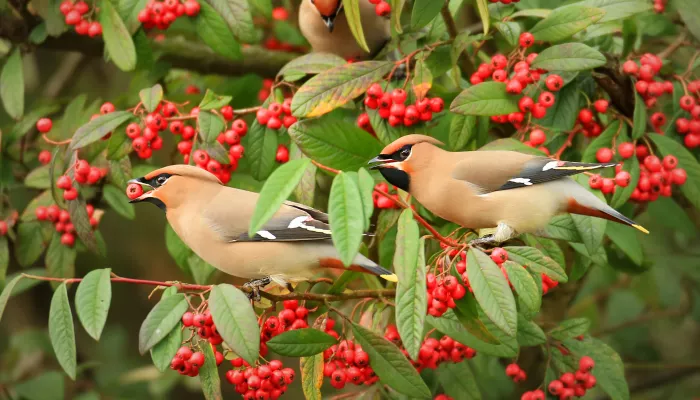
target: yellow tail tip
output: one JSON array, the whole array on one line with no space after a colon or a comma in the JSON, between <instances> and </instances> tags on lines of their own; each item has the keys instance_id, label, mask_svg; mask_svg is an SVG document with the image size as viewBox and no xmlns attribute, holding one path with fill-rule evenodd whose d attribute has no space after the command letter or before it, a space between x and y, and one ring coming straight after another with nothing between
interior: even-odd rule
<instances>
[{"instance_id":1,"label":"yellow tail tip","mask_svg":"<svg viewBox=\"0 0 700 400\"><path fill-rule=\"evenodd\" d=\"M394 274L386 274L384 275L380 275L380 277L388 281L396 283L397 281L398 283L398 277Z\"/></svg>"},{"instance_id":2,"label":"yellow tail tip","mask_svg":"<svg viewBox=\"0 0 700 400\"><path fill-rule=\"evenodd\" d=\"M631 225L631 226L640 231L646 234L649 234L649 231L640 225L635 224Z\"/></svg>"}]
</instances>

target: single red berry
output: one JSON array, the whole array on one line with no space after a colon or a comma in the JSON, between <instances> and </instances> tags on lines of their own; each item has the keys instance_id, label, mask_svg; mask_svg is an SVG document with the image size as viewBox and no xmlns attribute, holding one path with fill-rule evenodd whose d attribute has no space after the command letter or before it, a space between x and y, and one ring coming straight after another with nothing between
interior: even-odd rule
<instances>
[{"instance_id":1,"label":"single red berry","mask_svg":"<svg viewBox=\"0 0 700 400\"><path fill-rule=\"evenodd\" d=\"M366 93L368 97L375 99L379 99L384 93L382 88L380 84L378 83L373 83L369 88Z\"/></svg>"},{"instance_id":2,"label":"single red berry","mask_svg":"<svg viewBox=\"0 0 700 400\"><path fill-rule=\"evenodd\" d=\"M599 175L591 175L589 179L589 186L593 189L601 189L603 185L603 180L601 176Z\"/></svg>"},{"instance_id":3,"label":"single red berry","mask_svg":"<svg viewBox=\"0 0 700 400\"><path fill-rule=\"evenodd\" d=\"M651 155L646 157L645 156L643 163L646 168L651 172L657 172L661 171L662 167L661 161L658 157Z\"/></svg>"},{"instance_id":4,"label":"single red berry","mask_svg":"<svg viewBox=\"0 0 700 400\"><path fill-rule=\"evenodd\" d=\"M69 25L76 25L81 22L81 15L78 11L74 10L70 10L65 16L65 23Z\"/></svg>"},{"instance_id":5,"label":"single red berry","mask_svg":"<svg viewBox=\"0 0 700 400\"><path fill-rule=\"evenodd\" d=\"M51 161L52 157L50 152L46 150L42 150L38 155L38 161L43 165L49 164Z\"/></svg>"},{"instance_id":6,"label":"single red berry","mask_svg":"<svg viewBox=\"0 0 700 400\"><path fill-rule=\"evenodd\" d=\"M582 109L579 113L579 114L578 118L581 123L585 125L590 124L593 120L593 113L588 109Z\"/></svg>"},{"instance_id":7,"label":"single red berry","mask_svg":"<svg viewBox=\"0 0 700 400\"><path fill-rule=\"evenodd\" d=\"M200 5L198 1L194 0L186 0L184 4L185 8L185 12L188 16L193 17L199 14L200 10Z\"/></svg>"},{"instance_id":8,"label":"single red berry","mask_svg":"<svg viewBox=\"0 0 700 400\"><path fill-rule=\"evenodd\" d=\"M224 118L225 120L230 121L232 120L234 115L234 111L232 107L229 105L224 105L220 110L221 114Z\"/></svg>"},{"instance_id":9,"label":"single red berry","mask_svg":"<svg viewBox=\"0 0 700 400\"><path fill-rule=\"evenodd\" d=\"M201 352L196 352L192 354L192 355L188 360L190 364L197 367L201 367L204 363L205 359L205 355Z\"/></svg>"},{"instance_id":10,"label":"single red berry","mask_svg":"<svg viewBox=\"0 0 700 400\"><path fill-rule=\"evenodd\" d=\"M65 233L61 235L61 244L68 247L73 247L73 246L75 242L75 236L71 233Z\"/></svg>"},{"instance_id":11,"label":"single red berry","mask_svg":"<svg viewBox=\"0 0 700 400\"><path fill-rule=\"evenodd\" d=\"M672 170L677 167L678 163L678 159L674 156L672 155L668 155L663 158L662 162L663 168L667 170L668 171Z\"/></svg>"},{"instance_id":12,"label":"single red berry","mask_svg":"<svg viewBox=\"0 0 700 400\"><path fill-rule=\"evenodd\" d=\"M37 130L42 133L48 133L52 128L52 120L49 118L42 118L37 121L36 126Z\"/></svg>"},{"instance_id":13,"label":"single red berry","mask_svg":"<svg viewBox=\"0 0 700 400\"><path fill-rule=\"evenodd\" d=\"M588 372L592 370L594 368L595 364L594 360L591 357L587 356L583 356L579 361L579 370L584 372Z\"/></svg>"},{"instance_id":14,"label":"single red berry","mask_svg":"<svg viewBox=\"0 0 700 400\"><path fill-rule=\"evenodd\" d=\"M396 104L404 104L407 98L407 94L405 90L398 88L393 90L391 94L393 103Z\"/></svg>"},{"instance_id":15,"label":"single red berry","mask_svg":"<svg viewBox=\"0 0 700 400\"><path fill-rule=\"evenodd\" d=\"M576 382L575 377L573 373L568 372L563 374L562 374L560 378L559 379L565 386L569 388L573 388L576 384Z\"/></svg>"},{"instance_id":16,"label":"single red berry","mask_svg":"<svg viewBox=\"0 0 700 400\"><path fill-rule=\"evenodd\" d=\"M506 250L502 248L498 247L500 248L494 248L490 256L493 261L498 264L501 264L508 260L508 254Z\"/></svg>"},{"instance_id":17,"label":"single red berry","mask_svg":"<svg viewBox=\"0 0 700 400\"><path fill-rule=\"evenodd\" d=\"M182 322L185 327L189 327L193 325L193 320L194 314L191 312L185 312L182 317ZM139 187L141 186L139 185L138 185Z\"/></svg>"},{"instance_id":18,"label":"single red berry","mask_svg":"<svg viewBox=\"0 0 700 400\"><path fill-rule=\"evenodd\" d=\"M618 186L623 187L627 187L629 184L631 180L631 175L626 171L621 171L616 174L615 179L615 184Z\"/></svg>"},{"instance_id":19,"label":"single red berry","mask_svg":"<svg viewBox=\"0 0 700 400\"><path fill-rule=\"evenodd\" d=\"M280 163L285 163L289 161L289 151L287 147L283 145L279 145L276 154L276 161Z\"/></svg>"},{"instance_id":20,"label":"single red berry","mask_svg":"<svg viewBox=\"0 0 700 400\"><path fill-rule=\"evenodd\" d=\"M142 186L136 183L132 183L127 186L126 192L127 196L130 200L133 200L139 197L143 194L143 190Z\"/></svg>"},{"instance_id":21,"label":"single red berry","mask_svg":"<svg viewBox=\"0 0 700 400\"><path fill-rule=\"evenodd\" d=\"M554 74L551 74L553 75L548 76L545 82L546 87L551 91L556 91L560 90L564 83L562 77L558 75Z\"/></svg>"},{"instance_id":22,"label":"single red berry","mask_svg":"<svg viewBox=\"0 0 700 400\"><path fill-rule=\"evenodd\" d=\"M436 97L431 99L430 100L430 111L434 113L438 113L443 111L444 107L444 101L442 98Z\"/></svg>"},{"instance_id":23,"label":"single red berry","mask_svg":"<svg viewBox=\"0 0 700 400\"><path fill-rule=\"evenodd\" d=\"M275 116L271 116L273 117L270 117L266 124L267 128L274 130L278 130L282 127L282 123L280 119Z\"/></svg>"},{"instance_id":24,"label":"single red berry","mask_svg":"<svg viewBox=\"0 0 700 400\"><path fill-rule=\"evenodd\" d=\"M507 83L506 88L507 93L511 94L516 95L521 93L523 89L523 85L517 80L513 79Z\"/></svg>"},{"instance_id":25,"label":"single red berry","mask_svg":"<svg viewBox=\"0 0 700 400\"><path fill-rule=\"evenodd\" d=\"M606 113L609 105L609 101L603 99L600 99L594 102L594 106L595 110L599 113Z\"/></svg>"},{"instance_id":26,"label":"single red berry","mask_svg":"<svg viewBox=\"0 0 700 400\"><path fill-rule=\"evenodd\" d=\"M519 40L520 47L527 48L531 47L534 43L535 39L533 34L529 32L525 32L520 35Z\"/></svg>"},{"instance_id":27,"label":"single red berry","mask_svg":"<svg viewBox=\"0 0 700 400\"><path fill-rule=\"evenodd\" d=\"M664 113L660 112L655 112L651 117L651 122L652 126L658 128L662 126L666 123L667 119L666 115Z\"/></svg>"},{"instance_id":28,"label":"single red berry","mask_svg":"<svg viewBox=\"0 0 700 400\"><path fill-rule=\"evenodd\" d=\"M375 6L375 11L376 15L384 17L390 14L391 12L391 7L389 3L385 1L382 1Z\"/></svg>"},{"instance_id":29,"label":"single red berry","mask_svg":"<svg viewBox=\"0 0 700 400\"><path fill-rule=\"evenodd\" d=\"M523 96L519 101L519 107L520 111L524 113L530 111L534 105L535 104L533 99L532 98L527 96Z\"/></svg>"},{"instance_id":30,"label":"single red berry","mask_svg":"<svg viewBox=\"0 0 700 400\"><path fill-rule=\"evenodd\" d=\"M115 106L110 102L104 102L100 108L100 113L103 114L107 114L115 111Z\"/></svg>"},{"instance_id":31,"label":"single red berry","mask_svg":"<svg viewBox=\"0 0 700 400\"><path fill-rule=\"evenodd\" d=\"M543 106L547 108L548 108L554 105L555 101L555 96L550 92L544 91L540 94L538 102Z\"/></svg>"},{"instance_id":32,"label":"single red berry","mask_svg":"<svg viewBox=\"0 0 700 400\"><path fill-rule=\"evenodd\" d=\"M564 384L559 380L554 380L549 383L548 388L549 392L553 395L559 395L564 388Z\"/></svg>"},{"instance_id":33,"label":"single red berry","mask_svg":"<svg viewBox=\"0 0 700 400\"><path fill-rule=\"evenodd\" d=\"M629 142L622 142L618 147L618 153L622 158L627 159L632 157L635 153L635 147L633 143Z\"/></svg>"},{"instance_id":34,"label":"single red berry","mask_svg":"<svg viewBox=\"0 0 700 400\"><path fill-rule=\"evenodd\" d=\"M515 363L511 363L506 367L505 372L507 376L511 377L515 377L520 372L521 368Z\"/></svg>"},{"instance_id":35,"label":"single red berry","mask_svg":"<svg viewBox=\"0 0 700 400\"><path fill-rule=\"evenodd\" d=\"M198 327L202 327L206 326L206 318L204 314L198 313L193 316L193 326Z\"/></svg>"},{"instance_id":36,"label":"single red berry","mask_svg":"<svg viewBox=\"0 0 700 400\"><path fill-rule=\"evenodd\" d=\"M614 155L612 149L604 147L597 150L596 155L596 159L601 163L606 163L610 162L613 158Z\"/></svg>"},{"instance_id":37,"label":"single red berry","mask_svg":"<svg viewBox=\"0 0 700 400\"><path fill-rule=\"evenodd\" d=\"M546 116L547 110L544 106L538 103L537 103L533 105L531 112L533 118L538 119L544 118Z\"/></svg>"},{"instance_id":38,"label":"single red berry","mask_svg":"<svg viewBox=\"0 0 700 400\"><path fill-rule=\"evenodd\" d=\"M686 182L687 178L687 174L685 170L680 168L677 168L671 171L671 179L674 185L682 185Z\"/></svg>"},{"instance_id":39,"label":"single red berry","mask_svg":"<svg viewBox=\"0 0 700 400\"><path fill-rule=\"evenodd\" d=\"M269 110L264 108L260 108L257 112L256 114L257 122L261 125L266 125L272 116L272 114Z\"/></svg>"},{"instance_id":40,"label":"single red berry","mask_svg":"<svg viewBox=\"0 0 700 400\"><path fill-rule=\"evenodd\" d=\"M102 27L100 23L96 21L93 21L90 25L89 27L88 34L90 37L94 37L98 36L102 34Z\"/></svg>"},{"instance_id":41,"label":"single red berry","mask_svg":"<svg viewBox=\"0 0 700 400\"><path fill-rule=\"evenodd\" d=\"M72 187L72 183L71 178L66 175L62 175L64 176L60 176L56 182L56 185L59 189L68 190Z\"/></svg>"}]
</instances>

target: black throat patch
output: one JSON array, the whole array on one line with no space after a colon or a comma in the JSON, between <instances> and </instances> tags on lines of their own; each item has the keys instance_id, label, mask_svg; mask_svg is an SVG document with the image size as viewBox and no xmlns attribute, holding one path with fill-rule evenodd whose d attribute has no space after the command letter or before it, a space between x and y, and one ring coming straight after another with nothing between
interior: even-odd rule
<instances>
[{"instance_id":1,"label":"black throat patch","mask_svg":"<svg viewBox=\"0 0 700 400\"><path fill-rule=\"evenodd\" d=\"M386 180L393 185L409 193L410 180L410 176L404 171L393 168L380 168L379 171Z\"/></svg>"},{"instance_id":2,"label":"black throat patch","mask_svg":"<svg viewBox=\"0 0 700 400\"><path fill-rule=\"evenodd\" d=\"M159 208L165 212L166 210L166 206L164 203L164 202L157 198L153 197L148 197L143 200L145 202L151 203L155 205Z\"/></svg>"}]
</instances>

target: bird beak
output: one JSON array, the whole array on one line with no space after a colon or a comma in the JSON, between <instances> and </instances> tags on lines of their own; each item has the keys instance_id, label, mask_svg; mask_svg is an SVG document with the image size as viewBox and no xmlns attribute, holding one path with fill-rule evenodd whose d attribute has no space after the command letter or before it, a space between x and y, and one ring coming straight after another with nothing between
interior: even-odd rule
<instances>
[{"instance_id":1,"label":"bird beak","mask_svg":"<svg viewBox=\"0 0 700 400\"><path fill-rule=\"evenodd\" d=\"M370 165L370 169L372 170L384 168L393 168L392 162L395 160L382 158L383 157L381 154L376 157L372 159L368 162L368 165Z\"/></svg>"},{"instance_id":2,"label":"bird beak","mask_svg":"<svg viewBox=\"0 0 700 400\"><path fill-rule=\"evenodd\" d=\"M334 28L334 22L336 15L332 15L334 16L322 16L322 18L330 33L332 33Z\"/></svg>"},{"instance_id":3,"label":"bird beak","mask_svg":"<svg viewBox=\"0 0 700 400\"><path fill-rule=\"evenodd\" d=\"M131 203L136 203L144 201L150 198L154 197L155 190L151 190L144 193L140 196L134 199L129 201ZM150 184L149 185L145 179L146 178L140 177L142 178L137 178L129 180L127 183L131 184L132 183L141 184L139 185L145 186L149 188L154 189Z\"/></svg>"}]
</instances>

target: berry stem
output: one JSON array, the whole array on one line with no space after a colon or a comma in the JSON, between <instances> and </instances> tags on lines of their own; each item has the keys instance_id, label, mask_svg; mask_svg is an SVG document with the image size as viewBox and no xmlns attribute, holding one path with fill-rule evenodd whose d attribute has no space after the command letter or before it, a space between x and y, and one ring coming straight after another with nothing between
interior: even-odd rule
<instances>
[{"instance_id":1,"label":"berry stem","mask_svg":"<svg viewBox=\"0 0 700 400\"><path fill-rule=\"evenodd\" d=\"M42 135L42 139L49 144L56 145L62 145L69 144L71 143L71 139L69 139L61 141L56 141L52 140L47 137L46 133L43 133Z\"/></svg>"},{"instance_id":2,"label":"berry stem","mask_svg":"<svg viewBox=\"0 0 700 400\"><path fill-rule=\"evenodd\" d=\"M553 158L559 160L566 149L572 145L572 143L573 137L580 131L577 129L573 129L569 134L566 141L564 143L557 151L554 155Z\"/></svg>"}]
</instances>

